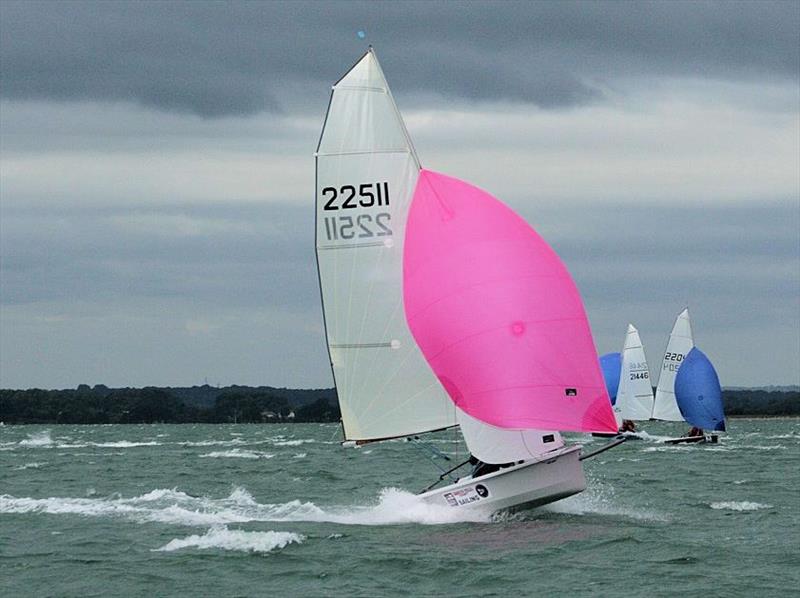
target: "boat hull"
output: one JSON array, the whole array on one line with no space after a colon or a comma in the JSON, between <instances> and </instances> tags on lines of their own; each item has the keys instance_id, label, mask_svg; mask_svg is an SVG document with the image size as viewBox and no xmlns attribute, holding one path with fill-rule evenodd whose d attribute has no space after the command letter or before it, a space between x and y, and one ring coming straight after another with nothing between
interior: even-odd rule
<instances>
[{"instance_id":1,"label":"boat hull","mask_svg":"<svg viewBox=\"0 0 800 598\"><path fill-rule=\"evenodd\" d=\"M714 444L718 443L718 435L714 434L709 435L691 436L665 440L665 444L685 444L694 443L705 444L710 443Z\"/></svg>"},{"instance_id":2,"label":"boat hull","mask_svg":"<svg viewBox=\"0 0 800 598\"><path fill-rule=\"evenodd\" d=\"M490 511L511 510L541 506L581 492L586 488L586 481L580 459L581 446L569 446L549 453L546 458L536 461L529 461L475 478L468 476L448 486L423 493L420 498L429 503L453 508L482 509Z\"/></svg>"}]
</instances>

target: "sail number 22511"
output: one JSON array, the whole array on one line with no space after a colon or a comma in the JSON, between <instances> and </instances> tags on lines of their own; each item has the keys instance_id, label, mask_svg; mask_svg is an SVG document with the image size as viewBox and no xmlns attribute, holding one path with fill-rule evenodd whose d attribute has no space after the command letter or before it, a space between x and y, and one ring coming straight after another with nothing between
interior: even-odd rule
<instances>
[{"instance_id":1,"label":"sail number 22511","mask_svg":"<svg viewBox=\"0 0 800 598\"><path fill-rule=\"evenodd\" d=\"M327 239L331 241L392 236L392 231L390 225L391 213L383 212L363 213L348 215L336 215L324 216L324 223ZM321 190L324 211L336 211L363 208L385 207L389 206L389 185L386 181L356 185L344 185L338 188L334 187L326 187Z\"/></svg>"}]
</instances>

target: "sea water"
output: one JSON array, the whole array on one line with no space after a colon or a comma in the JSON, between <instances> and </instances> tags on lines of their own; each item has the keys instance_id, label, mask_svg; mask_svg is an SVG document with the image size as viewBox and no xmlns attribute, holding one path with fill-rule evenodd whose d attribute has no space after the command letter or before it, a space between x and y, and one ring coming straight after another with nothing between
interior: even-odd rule
<instances>
[{"instance_id":1,"label":"sea water","mask_svg":"<svg viewBox=\"0 0 800 598\"><path fill-rule=\"evenodd\" d=\"M373 596L396 595L431 596L611 595L646 596L700 595L723 596L784 596L800 588L800 419L735 419L715 446L663 445L662 439L682 435L686 425L648 423L643 440L632 441L584 462L589 486L584 493L540 509L500 515L422 504L414 495L438 475L427 448L401 440L342 449L340 427L334 424L34 426L0 426L0 593L4 596ZM456 431L429 436L430 442L453 461L435 457L445 468L467 458ZM573 434L590 451L607 441Z\"/></svg>"}]
</instances>

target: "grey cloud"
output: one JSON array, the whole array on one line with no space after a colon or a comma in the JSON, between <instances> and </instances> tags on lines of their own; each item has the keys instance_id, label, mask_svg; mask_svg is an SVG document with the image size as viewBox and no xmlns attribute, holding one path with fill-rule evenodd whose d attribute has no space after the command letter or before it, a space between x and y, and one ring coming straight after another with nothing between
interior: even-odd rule
<instances>
[{"instance_id":1,"label":"grey cloud","mask_svg":"<svg viewBox=\"0 0 800 598\"><path fill-rule=\"evenodd\" d=\"M393 85L408 92L434 92L454 97L481 100L509 99L551 108L595 101L613 80L666 75L705 78L797 81L800 59L797 43L800 11L793 2L714 3L710 2L674 3L505 2L487 3L419 2L152 3L76 2L65 3L3 2L0 23L2 62L2 94L12 99L132 101L158 110L188 112L207 117L296 109L307 100L324 103L327 85L342 73L344 64L365 48L354 32L364 29L391 70Z\"/></svg>"},{"instance_id":2,"label":"grey cloud","mask_svg":"<svg viewBox=\"0 0 800 598\"><path fill-rule=\"evenodd\" d=\"M170 206L148 209L137 206L87 206L62 209L4 206L0 245L4 257L2 303L8 305L42 302L118 302L136 298L177 298L190 303L229 308L293 305L308 306L316 301L318 294L313 249L307 229L308 210L288 209L284 206L256 206L227 202L221 205Z\"/></svg>"}]
</instances>

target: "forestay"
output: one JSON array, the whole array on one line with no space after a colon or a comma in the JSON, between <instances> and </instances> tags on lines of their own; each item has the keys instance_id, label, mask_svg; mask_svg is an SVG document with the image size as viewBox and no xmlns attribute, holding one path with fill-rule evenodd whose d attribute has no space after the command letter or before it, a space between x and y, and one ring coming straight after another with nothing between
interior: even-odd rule
<instances>
[{"instance_id":1,"label":"forestay","mask_svg":"<svg viewBox=\"0 0 800 598\"><path fill-rule=\"evenodd\" d=\"M372 49L334 86L316 156L316 248L327 339L346 440L370 440L414 434L455 425L455 409L428 366L408 330L402 304L402 260L407 211L419 175L419 161Z\"/></svg>"},{"instance_id":2,"label":"forestay","mask_svg":"<svg viewBox=\"0 0 800 598\"><path fill-rule=\"evenodd\" d=\"M643 346L638 331L633 325L629 324L626 335L622 356L620 380L615 407L615 413L620 419L637 420L648 420L652 412L654 401L650 375Z\"/></svg>"},{"instance_id":3,"label":"forestay","mask_svg":"<svg viewBox=\"0 0 800 598\"><path fill-rule=\"evenodd\" d=\"M670 336L662 363L651 418L670 421L684 421L675 398L674 387L675 379L683 361L688 353L694 346L688 307L677 318Z\"/></svg>"}]
</instances>

